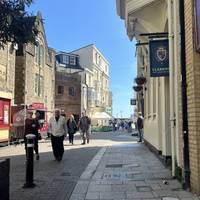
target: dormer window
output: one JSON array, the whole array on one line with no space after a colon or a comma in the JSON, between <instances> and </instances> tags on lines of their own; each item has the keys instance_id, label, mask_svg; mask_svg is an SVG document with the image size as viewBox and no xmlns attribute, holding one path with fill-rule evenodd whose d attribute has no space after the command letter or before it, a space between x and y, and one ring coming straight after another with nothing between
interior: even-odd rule
<instances>
[{"instance_id":1,"label":"dormer window","mask_svg":"<svg viewBox=\"0 0 200 200\"><path fill-rule=\"evenodd\" d=\"M63 64L69 64L69 56L68 55L64 55L63 54L62 59Z\"/></svg>"},{"instance_id":2,"label":"dormer window","mask_svg":"<svg viewBox=\"0 0 200 200\"><path fill-rule=\"evenodd\" d=\"M70 65L76 65L76 57L74 56L70 56Z\"/></svg>"}]
</instances>

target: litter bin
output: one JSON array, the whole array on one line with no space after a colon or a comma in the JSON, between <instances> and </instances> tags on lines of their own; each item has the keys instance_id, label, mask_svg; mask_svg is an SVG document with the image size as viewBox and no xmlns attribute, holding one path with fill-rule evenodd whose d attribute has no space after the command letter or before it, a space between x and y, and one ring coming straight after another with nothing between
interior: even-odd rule
<instances>
[{"instance_id":1,"label":"litter bin","mask_svg":"<svg viewBox=\"0 0 200 200\"><path fill-rule=\"evenodd\" d=\"M0 199L3 200L9 200L9 180L10 164L10 159L6 159L4 160L0 160Z\"/></svg>"}]
</instances>

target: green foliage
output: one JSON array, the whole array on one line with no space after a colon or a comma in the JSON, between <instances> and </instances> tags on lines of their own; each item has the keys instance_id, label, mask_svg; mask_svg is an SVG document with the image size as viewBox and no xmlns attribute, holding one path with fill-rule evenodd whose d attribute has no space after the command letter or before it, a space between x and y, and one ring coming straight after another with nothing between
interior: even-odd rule
<instances>
[{"instance_id":1,"label":"green foliage","mask_svg":"<svg viewBox=\"0 0 200 200\"><path fill-rule=\"evenodd\" d=\"M15 44L25 43L32 42L30 43L35 43L38 32L35 21L35 17L29 15L25 10L25 6L30 6L33 2L33 0L0 0L0 46L4 46L7 42L11 42Z\"/></svg>"},{"instance_id":2,"label":"green foliage","mask_svg":"<svg viewBox=\"0 0 200 200\"><path fill-rule=\"evenodd\" d=\"M92 127L92 132L107 132L112 131L112 127L108 126L101 126L99 127Z\"/></svg>"}]
</instances>

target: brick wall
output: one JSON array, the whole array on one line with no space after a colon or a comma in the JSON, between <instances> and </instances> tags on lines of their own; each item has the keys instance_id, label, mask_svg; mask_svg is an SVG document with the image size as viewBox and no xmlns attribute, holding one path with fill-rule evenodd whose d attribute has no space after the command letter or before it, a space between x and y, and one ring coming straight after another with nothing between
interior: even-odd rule
<instances>
[{"instance_id":1,"label":"brick wall","mask_svg":"<svg viewBox=\"0 0 200 200\"><path fill-rule=\"evenodd\" d=\"M63 109L67 115L72 114L76 114L80 116L81 112L81 79L80 75L74 74L69 74L61 72L56 72L56 76L55 83L56 87L55 88L55 107L58 108ZM69 91L69 87L74 87L75 89L76 95L74 96L70 96L68 92ZM64 93L63 95L59 95L58 93L58 89L57 89L59 85L62 86L64 86Z\"/></svg>"},{"instance_id":2,"label":"brick wall","mask_svg":"<svg viewBox=\"0 0 200 200\"><path fill-rule=\"evenodd\" d=\"M191 182L191 187L194 192L200 193L200 162L199 164L200 158L200 102L200 55L196 52L194 47L195 41L195 37L193 29L194 29L194 19L193 4L193 0L185 0L185 10L186 44L186 54L187 76L187 84L188 108L189 142L190 160Z\"/></svg>"},{"instance_id":3,"label":"brick wall","mask_svg":"<svg viewBox=\"0 0 200 200\"><path fill-rule=\"evenodd\" d=\"M14 99L14 92L15 74L15 51L11 45L9 44L4 46L4 49L1 48L0 51L0 91L6 92L11 94ZM10 102L13 104L13 101Z\"/></svg>"}]
</instances>

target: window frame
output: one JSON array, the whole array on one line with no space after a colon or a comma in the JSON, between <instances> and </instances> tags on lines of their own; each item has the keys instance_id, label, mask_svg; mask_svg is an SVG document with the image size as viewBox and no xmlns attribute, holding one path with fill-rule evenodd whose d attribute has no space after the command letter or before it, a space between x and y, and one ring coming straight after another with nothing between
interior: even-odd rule
<instances>
[{"instance_id":1,"label":"window frame","mask_svg":"<svg viewBox=\"0 0 200 200\"><path fill-rule=\"evenodd\" d=\"M62 85L58 85L56 89L57 89L57 95L62 96L64 95L64 86ZM59 87L63 88L62 89L61 91L63 92L59 93Z\"/></svg>"},{"instance_id":2,"label":"window frame","mask_svg":"<svg viewBox=\"0 0 200 200\"><path fill-rule=\"evenodd\" d=\"M69 60L69 64L72 65L76 65L76 57L74 56L70 56Z\"/></svg>"},{"instance_id":3,"label":"window frame","mask_svg":"<svg viewBox=\"0 0 200 200\"><path fill-rule=\"evenodd\" d=\"M68 55L62 55L62 63L65 64L69 64L70 62L70 56Z\"/></svg>"},{"instance_id":4,"label":"window frame","mask_svg":"<svg viewBox=\"0 0 200 200\"><path fill-rule=\"evenodd\" d=\"M72 97L76 96L76 88L74 87L69 87L68 90L68 95L70 96L74 96Z\"/></svg>"}]
</instances>

